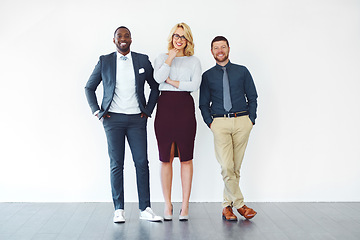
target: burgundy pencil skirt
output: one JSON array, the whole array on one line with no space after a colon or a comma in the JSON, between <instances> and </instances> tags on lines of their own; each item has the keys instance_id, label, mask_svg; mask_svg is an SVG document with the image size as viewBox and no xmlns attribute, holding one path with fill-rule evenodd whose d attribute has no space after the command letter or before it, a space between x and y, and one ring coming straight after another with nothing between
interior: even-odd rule
<instances>
[{"instance_id":1,"label":"burgundy pencil skirt","mask_svg":"<svg viewBox=\"0 0 360 240\"><path fill-rule=\"evenodd\" d=\"M158 100L155 121L155 130L158 146L160 162L170 162L170 156L171 146L173 142L178 148L180 157L180 161L188 161L193 159L194 144L196 132L196 125L194 101L190 93L182 91L162 91Z\"/></svg>"}]
</instances>

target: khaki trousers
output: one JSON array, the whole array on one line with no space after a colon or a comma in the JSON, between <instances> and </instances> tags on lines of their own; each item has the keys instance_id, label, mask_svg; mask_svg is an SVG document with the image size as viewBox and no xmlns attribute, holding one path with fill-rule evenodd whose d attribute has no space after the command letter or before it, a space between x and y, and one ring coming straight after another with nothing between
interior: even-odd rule
<instances>
[{"instance_id":1,"label":"khaki trousers","mask_svg":"<svg viewBox=\"0 0 360 240\"><path fill-rule=\"evenodd\" d=\"M222 202L223 207L232 206L230 207L241 208L244 204L244 198L239 187L240 173L240 169L251 130L252 130L253 124L247 115L234 118L214 118L211 127L214 137L215 154L217 159L221 166L221 173L224 181L223 204Z\"/></svg>"}]
</instances>

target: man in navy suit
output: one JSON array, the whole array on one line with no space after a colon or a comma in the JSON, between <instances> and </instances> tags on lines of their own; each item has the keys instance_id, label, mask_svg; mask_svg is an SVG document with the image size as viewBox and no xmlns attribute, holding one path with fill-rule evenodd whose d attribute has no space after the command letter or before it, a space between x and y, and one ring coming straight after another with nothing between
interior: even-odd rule
<instances>
[{"instance_id":1,"label":"man in navy suit","mask_svg":"<svg viewBox=\"0 0 360 240\"><path fill-rule=\"evenodd\" d=\"M162 221L162 217L156 215L150 207L149 171L147 153L147 118L150 117L155 106L159 95L158 85L153 78L153 68L147 55L136 53L130 51L130 46L132 42L131 33L128 28L121 26L115 30L113 41L116 46L117 51L110 54L101 56L85 87L85 91L88 102L93 113L98 119L102 121L106 134L108 146L108 153L110 158L112 195L115 209L114 218L115 223L125 223L123 174L125 145L125 138L127 138L132 154L136 170L137 186L139 202L140 218L151 221ZM95 91L102 80L104 92L101 107L98 104ZM144 86L146 80L151 89L147 103L144 92Z\"/></svg>"}]
</instances>

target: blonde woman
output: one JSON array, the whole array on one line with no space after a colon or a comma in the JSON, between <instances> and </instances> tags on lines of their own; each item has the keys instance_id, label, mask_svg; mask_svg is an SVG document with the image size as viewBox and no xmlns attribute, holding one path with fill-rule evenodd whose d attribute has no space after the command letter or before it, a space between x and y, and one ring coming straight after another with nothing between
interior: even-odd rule
<instances>
[{"instance_id":1,"label":"blonde woman","mask_svg":"<svg viewBox=\"0 0 360 240\"><path fill-rule=\"evenodd\" d=\"M171 201L172 175L173 169L172 164L175 157L179 157L181 165L182 199L182 205L179 217L179 221L187 221L189 217L189 201L191 190L193 171L193 157L194 143L196 132L196 124L194 102L190 93L199 89L201 82L201 65L199 60L194 55L194 45L192 33L190 27L184 23L178 23L171 30L168 39L168 52L159 55L156 59L154 65L154 78L159 84L159 89L161 92L158 102L155 123L155 132L158 144L159 154L161 165L161 176L162 188L165 202L164 215L164 220L172 221L173 215L173 207Z\"/></svg>"}]
</instances>

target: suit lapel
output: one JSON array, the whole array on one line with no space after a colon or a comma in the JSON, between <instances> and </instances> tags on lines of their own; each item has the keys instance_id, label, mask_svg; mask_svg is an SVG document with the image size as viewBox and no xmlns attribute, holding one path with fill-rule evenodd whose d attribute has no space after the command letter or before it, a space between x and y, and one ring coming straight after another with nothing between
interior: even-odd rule
<instances>
[{"instance_id":1,"label":"suit lapel","mask_svg":"<svg viewBox=\"0 0 360 240\"><path fill-rule=\"evenodd\" d=\"M132 52L131 53L133 64L134 72L135 76L135 80L136 88L137 90L139 78L139 70L138 72L139 66L139 62L138 55L136 53Z\"/></svg>"},{"instance_id":2,"label":"suit lapel","mask_svg":"<svg viewBox=\"0 0 360 240\"><path fill-rule=\"evenodd\" d=\"M117 54L115 51L112 55L111 61L110 64L111 68L110 66L111 71L112 69L111 74L111 78L109 78L113 80L114 87L115 86L116 80L117 63Z\"/></svg>"}]
</instances>

